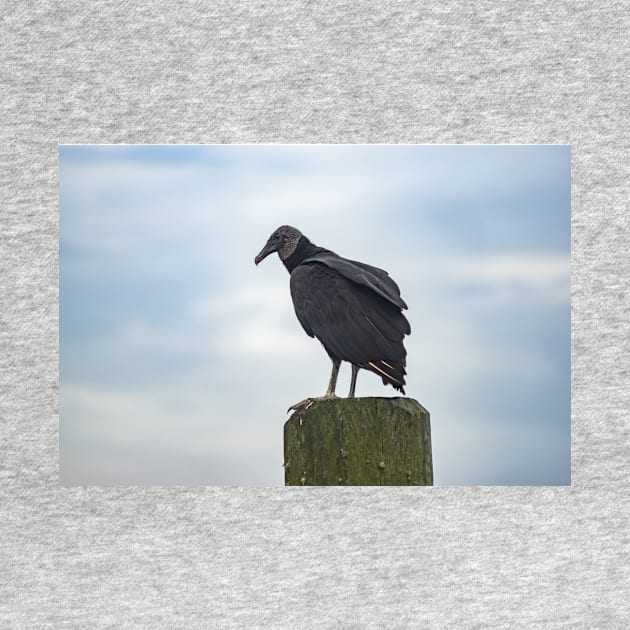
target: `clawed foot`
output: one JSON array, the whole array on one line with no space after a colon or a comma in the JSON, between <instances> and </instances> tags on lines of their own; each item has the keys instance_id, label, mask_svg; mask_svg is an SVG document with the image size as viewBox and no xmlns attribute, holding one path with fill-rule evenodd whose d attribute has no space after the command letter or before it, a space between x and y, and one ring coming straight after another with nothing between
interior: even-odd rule
<instances>
[{"instance_id":1,"label":"clawed foot","mask_svg":"<svg viewBox=\"0 0 630 630\"><path fill-rule=\"evenodd\" d=\"M309 409L314 403L325 400L329 400L333 399L338 398L335 394L331 395L326 395L319 397L313 397L307 398L291 406L287 411L288 414L291 411L305 411Z\"/></svg>"}]
</instances>

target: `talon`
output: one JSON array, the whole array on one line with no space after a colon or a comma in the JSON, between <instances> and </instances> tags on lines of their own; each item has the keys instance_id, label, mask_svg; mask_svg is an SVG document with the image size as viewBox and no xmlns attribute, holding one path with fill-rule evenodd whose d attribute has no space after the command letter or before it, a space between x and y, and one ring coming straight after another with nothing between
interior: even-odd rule
<instances>
[{"instance_id":1,"label":"talon","mask_svg":"<svg viewBox=\"0 0 630 630\"><path fill-rule=\"evenodd\" d=\"M304 410L308 409L313 403L315 399L307 398L293 405L288 408L287 413L291 411L300 411L304 406Z\"/></svg>"},{"instance_id":2,"label":"talon","mask_svg":"<svg viewBox=\"0 0 630 630\"><path fill-rule=\"evenodd\" d=\"M305 411L309 409L315 402L339 398L334 394L327 394L320 397L310 397L301 401L301 402L295 404L288 408L287 413L291 411L298 411L302 410Z\"/></svg>"}]
</instances>

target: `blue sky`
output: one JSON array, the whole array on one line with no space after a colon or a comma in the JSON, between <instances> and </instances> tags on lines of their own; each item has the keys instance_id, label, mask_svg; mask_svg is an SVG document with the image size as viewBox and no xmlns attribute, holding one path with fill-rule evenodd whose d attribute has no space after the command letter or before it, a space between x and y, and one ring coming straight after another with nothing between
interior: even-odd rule
<instances>
[{"instance_id":1,"label":"blue sky","mask_svg":"<svg viewBox=\"0 0 630 630\"><path fill-rule=\"evenodd\" d=\"M557 485L570 483L570 150L568 146L216 145L77 146L60 146L60 435L61 481L66 484L283 485L282 430L289 404L326 391L331 361L316 340L307 337L295 318L289 292L289 276L275 255L255 268L253 259L276 226L293 224L314 242L347 257L385 268L396 280L409 307L408 392L431 412L435 483L446 485ZM358 396L395 396L376 376L361 370L357 387ZM350 367L343 365L337 393L348 393Z\"/></svg>"}]
</instances>

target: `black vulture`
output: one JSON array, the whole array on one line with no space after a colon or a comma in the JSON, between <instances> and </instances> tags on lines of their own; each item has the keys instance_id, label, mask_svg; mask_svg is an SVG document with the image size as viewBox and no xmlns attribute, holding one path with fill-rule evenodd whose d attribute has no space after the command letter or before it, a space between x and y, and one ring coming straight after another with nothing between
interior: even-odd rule
<instances>
[{"instance_id":1,"label":"black vulture","mask_svg":"<svg viewBox=\"0 0 630 630\"><path fill-rule=\"evenodd\" d=\"M349 398L354 397L357 375L360 368L371 371L381 377L384 384L389 384L404 394L406 357L403 338L411 332L409 323L401 311L408 307L401 297L399 287L384 270L356 261L346 259L327 249L315 245L296 228L285 225L275 230L255 260L256 265L273 252L277 253L290 274L290 290L296 315L307 334L321 342L333 363L332 372L328 388L324 396L305 400L290 409L296 409L315 400L334 398L337 378L341 360L352 364L352 374Z\"/></svg>"}]
</instances>

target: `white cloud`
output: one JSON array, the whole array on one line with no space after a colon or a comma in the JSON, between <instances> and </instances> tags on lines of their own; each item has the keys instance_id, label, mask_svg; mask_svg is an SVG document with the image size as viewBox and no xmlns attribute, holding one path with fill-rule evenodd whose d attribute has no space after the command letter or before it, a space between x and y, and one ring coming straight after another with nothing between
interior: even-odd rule
<instances>
[{"instance_id":1,"label":"white cloud","mask_svg":"<svg viewBox=\"0 0 630 630\"><path fill-rule=\"evenodd\" d=\"M393 275L401 288L403 296L410 304L416 302L422 307L424 296L447 289L452 292L479 288L484 290L477 298L467 295L466 300L477 299L484 302L487 309L494 309L502 305L531 302L549 306L568 302L570 295L570 259L568 255L558 254L520 253L516 254L490 254L481 256L476 254L452 256L418 256L412 266L403 254L391 254L389 269L396 269Z\"/></svg>"},{"instance_id":2,"label":"white cloud","mask_svg":"<svg viewBox=\"0 0 630 630\"><path fill-rule=\"evenodd\" d=\"M528 287L537 288L542 288L546 291L551 286L562 285L570 279L570 258L565 255L527 254L507 254L505 255L486 255L482 257L470 256L455 259L451 258L440 261L434 261L434 266L441 269L449 280L463 282L475 282L498 285L507 284L517 284Z\"/></svg>"},{"instance_id":3,"label":"white cloud","mask_svg":"<svg viewBox=\"0 0 630 630\"><path fill-rule=\"evenodd\" d=\"M233 471L225 470L226 478L237 479L240 475L246 484L281 483L281 427L273 432L263 418L255 416L252 406L245 405L239 410L232 395L222 395L213 390L208 393L162 389L126 391L100 386L78 385L63 385L61 396L62 423L61 428L64 483L152 483L151 474L155 474L155 466L162 458L165 466L175 467L183 483L193 474L196 483L215 484L214 462L219 460ZM243 476L249 468L248 460L261 456L277 462L277 469L266 475L253 470ZM197 471L188 471L186 463L192 460L197 461ZM85 465L90 471L91 477L85 479Z\"/></svg>"}]
</instances>

